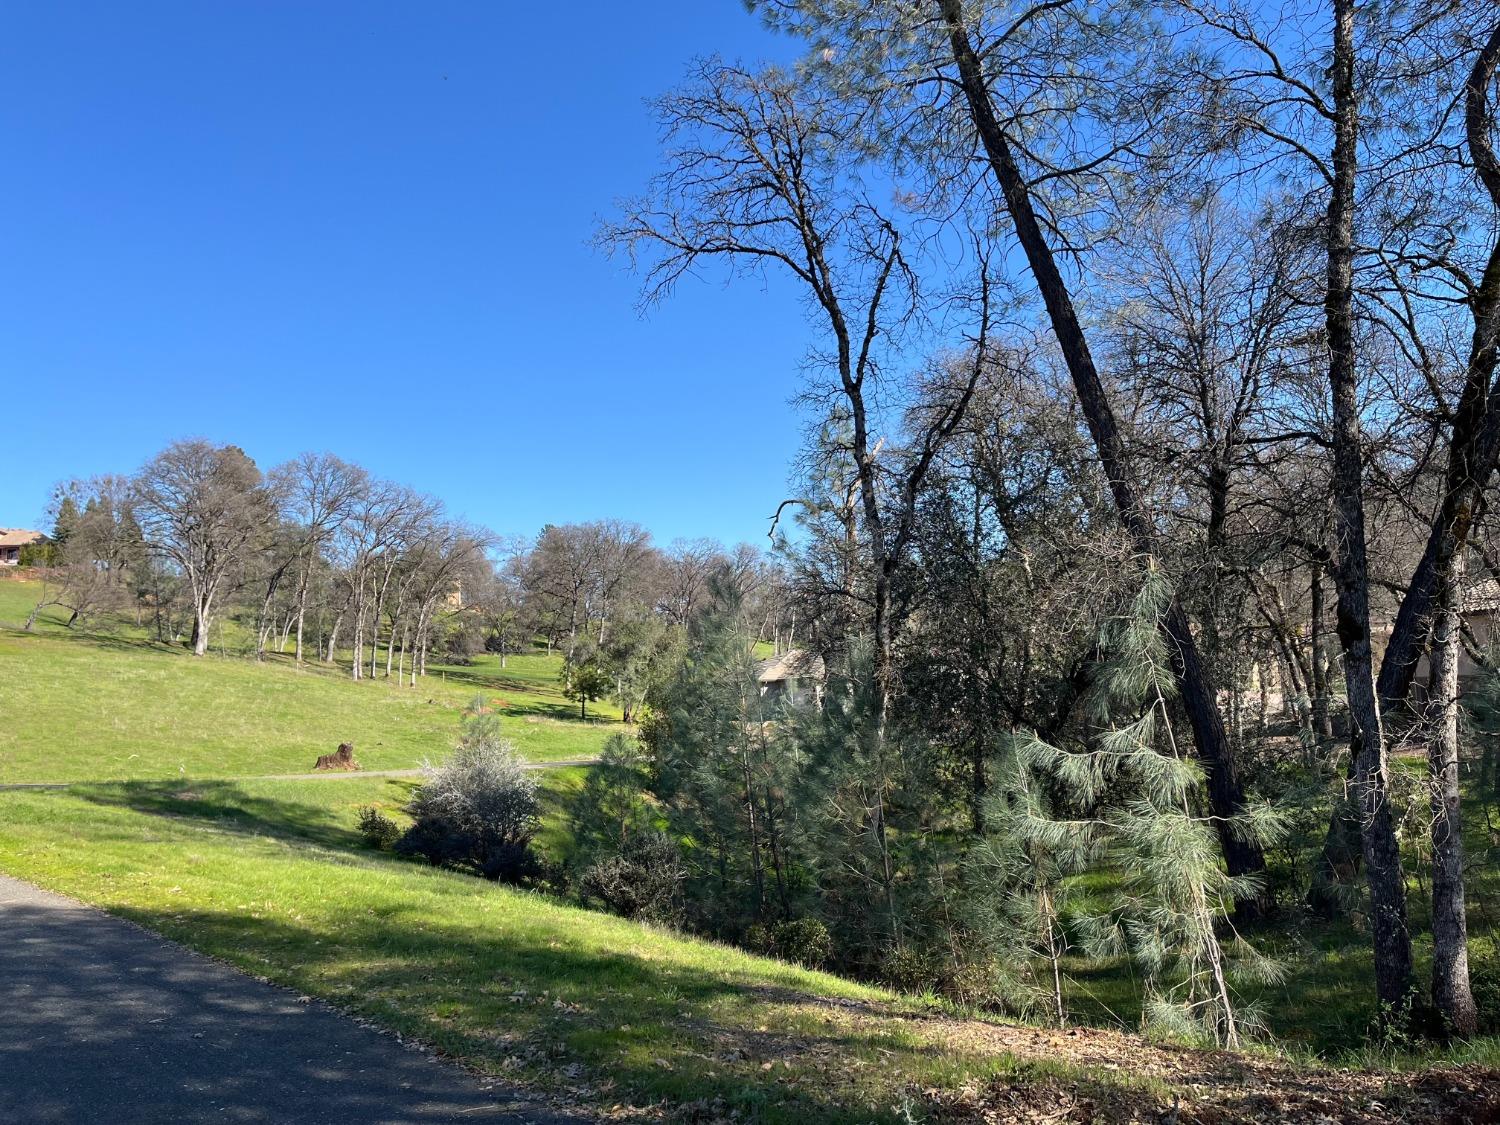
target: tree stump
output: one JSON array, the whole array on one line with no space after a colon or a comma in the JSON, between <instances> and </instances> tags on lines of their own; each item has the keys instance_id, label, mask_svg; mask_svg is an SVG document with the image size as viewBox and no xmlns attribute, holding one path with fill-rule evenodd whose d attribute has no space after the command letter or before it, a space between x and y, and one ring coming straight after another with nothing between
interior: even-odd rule
<instances>
[{"instance_id":1,"label":"tree stump","mask_svg":"<svg viewBox=\"0 0 1500 1125\"><path fill-rule=\"evenodd\" d=\"M355 771L361 768L354 757L354 749L351 743L341 743L336 753L321 755L317 760L314 770L347 771Z\"/></svg>"}]
</instances>

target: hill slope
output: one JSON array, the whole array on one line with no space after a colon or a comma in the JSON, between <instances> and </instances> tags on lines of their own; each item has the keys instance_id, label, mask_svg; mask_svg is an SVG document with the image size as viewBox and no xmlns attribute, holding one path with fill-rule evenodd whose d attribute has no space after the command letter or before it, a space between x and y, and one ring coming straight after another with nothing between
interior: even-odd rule
<instances>
[{"instance_id":1,"label":"hill slope","mask_svg":"<svg viewBox=\"0 0 1500 1125\"><path fill-rule=\"evenodd\" d=\"M282 656L264 662L216 655L194 658L183 650L149 642L140 631L126 626L107 634L79 634L66 629L57 613L44 615L35 634L18 628L40 595L39 583L3 580L0 587L0 631L0 783L145 778L246 776L305 772L342 742L353 742L360 762L368 769L405 769L445 756L454 741L462 709L479 695L500 713L506 733L526 757L542 761L594 756L611 730L621 730L618 711L600 706L593 721L580 722L575 706L563 698L557 681L560 660L539 654L511 658L504 670L491 655L463 667L437 665L414 689L383 679L352 682L346 665L296 665Z\"/></svg>"},{"instance_id":2,"label":"hill slope","mask_svg":"<svg viewBox=\"0 0 1500 1125\"><path fill-rule=\"evenodd\" d=\"M345 668L213 656L197 660L124 626L111 635L80 635L45 617L38 634L0 627L0 782L76 781L64 791L0 792L0 870L99 905L250 971L334 1003L481 1068L569 1101L635 1118L663 1112L696 1121L1156 1121L1177 1103L1175 1122L1500 1120L1496 1074L1474 1067L1407 1076L1301 1067L1286 1060L1157 1047L1120 1032L1077 1029L1064 1033L961 1017L948 1009L702 941L366 851L353 828L360 806L401 807L413 780L351 777L290 781L262 775L299 773L340 741L354 741L367 768L404 768L448 752L464 705L480 694L524 752L537 759L589 756L619 724L617 712L584 724L556 689L557 661L541 655L438 669L415 691L380 680L352 683ZM542 847L555 857L568 845L565 805L582 771L547 771ZM0 623L25 615L38 592L24 583L0 580Z\"/></svg>"},{"instance_id":3,"label":"hill slope","mask_svg":"<svg viewBox=\"0 0 1500 1125\"><path fill-rule=\"evenodd\" d=\"M1294 1067L1285 1061L1153 1046L1131 1035L1083 1029L1062 1033L957 1017L937 1007L714 944L356 849L348 820L291 815L273 792L233 781L163 793L162 787L80 786L66 792L0 794L0 869L94 903L252 972L332 1002L479 1067L572 1101L603 1107L666 1105L689 1119L768 1121L1152 1121L1180 1100L1178 1122L1492 1120L1500 1113L1500 1076L1485 1070L1451 1068L1410 1077Z\"/></svg>"}]
</instances>

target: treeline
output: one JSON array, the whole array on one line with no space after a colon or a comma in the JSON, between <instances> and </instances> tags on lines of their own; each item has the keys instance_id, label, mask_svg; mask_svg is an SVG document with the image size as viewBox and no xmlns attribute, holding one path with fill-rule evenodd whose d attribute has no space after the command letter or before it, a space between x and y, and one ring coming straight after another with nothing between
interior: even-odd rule
<instances>
[{"instance_id":1,"label":"treeline","mask_svg":"<svg viewBox=\"0 0 1500 1125\"><path fill-rule=\"evenodd\" d=\"M746 545L731 551L704 540L657 548L644 528L618 520L545 527L533 543L503 544L493 533L448 515L442 503L329 454L304 454L263 473L242 449L190 439L172 444L131 475L70 481L55 490L48 581L26 628L49 606L67 610L70 624L107 625L125 615L150 628L158 642L184 644L201 656L229 622L239 651L346 664L353 679L383 677L414 684L426 671L430 654L461 663L488 649L505 658L539 641L566 654L573 680L592 676L591 699L614 693L628 713L638 702L642 672L695 611L713 574L725 575L756 609L755 635L773 635L781 626L780 575L761 554Z\"/></svg>"},{"instance_id":2,"label":"treeline","mask_svg":"<svg viewBox=\"0 0 1500 1125\"><path fill-rule=\"evenodd\" d=\"M659 177L599 235L643 272L648 303L700 272L778 272L801 291L822 344L809 369L810 435L784 516L802 529L784 543L795 612L829 679L819 708L766 715L752 686L745 644L710 616L694 631L685 661L656 689L642 762L616 772L671 824L691 923L741 940L791 922L825 925L836 961L963 992L979 981L1001 994L1020 947L1034 983L1061 972L1059 951L1137 957L1151 1011L1233 1043L1246 1013L1234 1003L1236 975L1274 973L1245 937L1252 920L1356 914L1368 930L1378 1014L1386 1027L1472 1035L1480 1024L1470 978L1464 826L1492 793L1462 737L1459 663L1490 667L1482 621L1465 613L1494 587L1492 472L1500 446L1500 178L1495 111L1500 22L1486 5L1301 5L868 3L791 0L753 6L811 48L792 71L707 61L657 104L667 148ZM1409 897L1414 869L1430 902L1432 975L1419 982ZM594 879L629 901L650 867L617 845ZM1085 869L1117 890L1071 913L1059 904ZM1390 764L1402 747L1426 753L1424 780ZM618 793L605 837L633 837Z\"/></svg>"}]
</instances>

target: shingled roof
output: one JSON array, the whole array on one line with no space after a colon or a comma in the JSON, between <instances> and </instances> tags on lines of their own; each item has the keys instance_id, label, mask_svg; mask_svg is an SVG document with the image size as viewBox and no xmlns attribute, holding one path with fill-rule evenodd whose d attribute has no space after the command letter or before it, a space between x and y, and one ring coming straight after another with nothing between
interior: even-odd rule
<instances>
[{"instance_id":1,"label":"shingled roof","mask_svg":"<svg viewBox=\"0 0 1500 1125\"><path fill-rule=\"evenodd\" d=\"M44 541L46 537L43 533L31 530L14 528L0 528L0 547L23 547Z\"/></svg>"},{"instance_id":2,"label":"shingled roof","mask_svg":"<svg viewBox=\"0 0 1500 1125\"><path fill-rule=\"evenodd\" d=\"M756 667L757 681L762 684L789 680L795 678L821 679L825 672L823 659L816 654L799 649L793 649L781 655L759 662Z\"/></svg>"}]
</instances>

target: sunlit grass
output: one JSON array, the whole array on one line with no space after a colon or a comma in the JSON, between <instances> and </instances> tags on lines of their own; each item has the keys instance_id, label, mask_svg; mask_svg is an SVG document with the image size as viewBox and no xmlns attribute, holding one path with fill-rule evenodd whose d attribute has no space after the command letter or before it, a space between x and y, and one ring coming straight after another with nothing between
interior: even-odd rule
<instances>
[{"instance_id":1,"label":"sunlit grass","mask_svg":"<svg viewBox=\"0 0 1500 1125\"><path fill-rule=\"evenodd\" d=\"M122 785L0 794L0 869L84 899L261 976L327 999L492 1072L609 1101L717 1099L767 1122L897 1120L908 1082L955 1081L1013 1066L1008 1056L938 1046L922 1026L901 1018L900 1001L878 989L654 928L361 849L355 843L351 817L357 803L400 800L401 782L365 778L350 782L215 782L181 787Z\"/></svg>"},{"instance_id":2,"label":"sunlit grass","mask_svg":"<svg viewBox=\"0 0 1500 1125\"><path fill-rule=\"evenodd\" d=\"M18 623L0 632L0 783L178 777L223 777L305 772L342 742L351 742L366 769L405 769L445 757L456 740L461 714L477 698L501 717L503 729L524 756L539 761L593 757L612 729L620 729L618 710L604 704L591 708L591 722L580 722L574 705L563 697L557 677L561 658L540 653L508 658L505 669L489 654L464 667L434 663L414 689L383 678L353 683L346 664L295 663L279 654L263 662L215 653L196 659L181 648L151 643L128 622L109 632L81 633L66 630L64 617L48 610L33 634L17 627L41 593L37 583L0 581L0 620Z\"/></svg>"}]
</instances>

